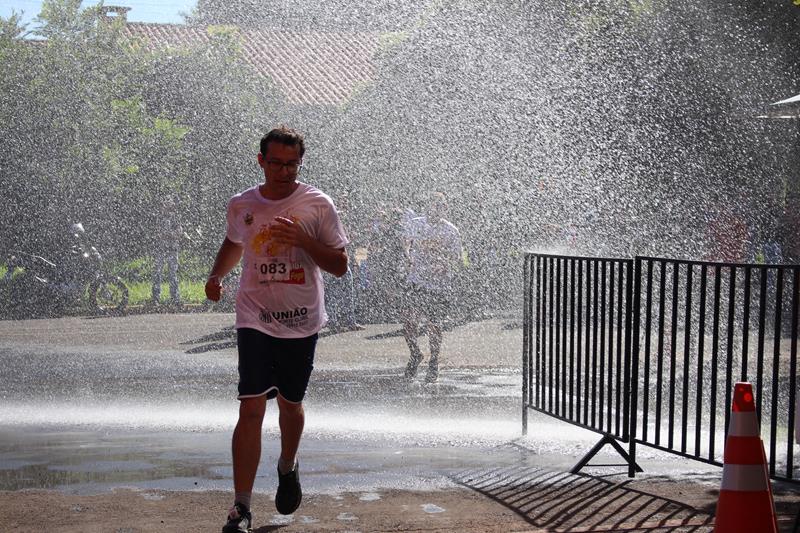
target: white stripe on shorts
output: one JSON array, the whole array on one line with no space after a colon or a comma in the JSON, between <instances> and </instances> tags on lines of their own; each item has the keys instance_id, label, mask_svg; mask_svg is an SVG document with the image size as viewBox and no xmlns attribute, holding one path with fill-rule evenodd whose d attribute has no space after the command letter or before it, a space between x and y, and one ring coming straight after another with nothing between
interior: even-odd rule
<instances>
[{"instance_id":1,"label":"white stripe on shorts","mask_svg":"<svg viewBox=\"0 0 800 533\"><path fill-rule=\"evenodd\" d=\"M245 395L240 395L236 398L239 399L256 398L262 396L264 396L268 394L273 390L278 390L277 386L272 386L265 391L261 393L257 394Z\"/></svg>"}]
</instances>

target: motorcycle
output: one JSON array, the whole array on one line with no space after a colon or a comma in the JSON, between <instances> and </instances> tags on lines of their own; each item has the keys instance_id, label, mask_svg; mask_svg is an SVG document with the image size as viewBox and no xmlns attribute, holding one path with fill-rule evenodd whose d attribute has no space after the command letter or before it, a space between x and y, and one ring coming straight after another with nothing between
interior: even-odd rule
<instances>
[{"instance_id":1,"label":"motorcycle","mask_svg":"<svg viewBox=\"0 0 800 533\"><path fill-rule=\"evenodd\" d=\"M122 279L107 272L101 255L96 248L83 242L84 231L81 224L75 224L72 229L75 242L59 264L40 255L23 252L14 252L7 260L7 272L5 277L7 314L13 319L42 317L63 315L68 309L78 307L85 302L91 311L101 314L122 313L128 305L129 289Z\"/></svg>"}]
</instances>

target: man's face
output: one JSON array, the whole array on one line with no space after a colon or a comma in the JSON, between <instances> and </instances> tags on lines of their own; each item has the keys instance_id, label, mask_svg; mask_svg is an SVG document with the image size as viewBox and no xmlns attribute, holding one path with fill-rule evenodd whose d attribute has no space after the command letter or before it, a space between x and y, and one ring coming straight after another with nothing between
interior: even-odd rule
<instances>
[{"instance_id":1,"label":"man's face","mask_svg":"<svg viewBox=\"0 0 800 533\"><path fill-rule=\"evenodd\" d=\"M266 184L269 188L279 191L285 189L292 190L297 178L302 161L300 154L300 147L296 145L287 145L275 142L270 142L267 146L266 154L258 154L258 161L264 172L266 180Z\"/></svg>"}]
</instances>

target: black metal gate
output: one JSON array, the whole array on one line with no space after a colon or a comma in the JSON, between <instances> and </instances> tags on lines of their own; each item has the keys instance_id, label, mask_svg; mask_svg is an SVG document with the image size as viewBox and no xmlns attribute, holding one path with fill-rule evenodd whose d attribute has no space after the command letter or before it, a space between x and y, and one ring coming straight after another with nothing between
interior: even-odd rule
<instances>
[{"instance_id":1,"label":"black metal gate","mask_svg":"<svg viewBox=\"0 0 800 533\"><path fill-rule=\"evenodd\" d=\"M733 381L755 381L758 419L762 421L771 477L794 481L793 432L795 417L800 267L783 265L740 265L641 257L632 260L528 254L525 261L525 302L523 376L523 431L527 431L527 413L530 408L601 434L601 439L572 470L580 470L603 445L612 444L628 462L630 476L634 476L637 443L721 466ZM628 443L627 454L618 441Z\"/></svg>"}]
</instances>

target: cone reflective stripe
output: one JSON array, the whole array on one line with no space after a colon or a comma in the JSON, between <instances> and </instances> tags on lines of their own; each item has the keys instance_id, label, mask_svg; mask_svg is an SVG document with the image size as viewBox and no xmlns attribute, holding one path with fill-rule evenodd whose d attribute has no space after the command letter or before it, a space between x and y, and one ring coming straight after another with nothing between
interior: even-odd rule
<instances>
[{"instance_id":1,"label":"cone reflective stripe","mask_svg":"<svg viewBox=\"0 0 800 533\"><path fill-rule=\"evenodd\" d=\"M751 436L759 434L758 424L753 410L752 414L748 412L732 412L730 418L730 423L727 436L729 438L733 436L737 437L742 436Z\"/></svg>"},{"instance_id":2,"label":"cone reflective stripe","mask_svg":"<svg viewBox=\"0 0 800 533\"><path fill-rule=\"evenodd\" d=\"M732 468L724 468L721 485L721 490L742 490L741 487L747 487L751 491L765 491L769 490L765 475L765 471L763 465L730 465Z\"/></svg>"},{"instance_id":3,"label":"cone reflective stripe","mask_svg":"<svg viewBox=\"0 0 800 533\"><path fill-rule=\"evenodd\" d=\"M715 521L715 533L777 533L777 524L766 462L766 457L758 426L751 383L735 383L734 394L729 429L725 445L723 473Z\"/></svg>"}]
</instances>

